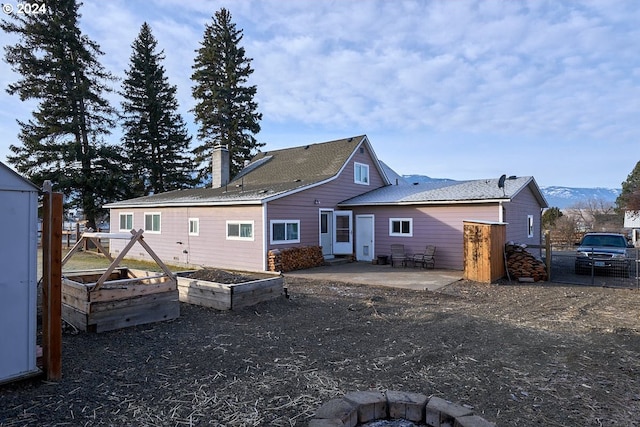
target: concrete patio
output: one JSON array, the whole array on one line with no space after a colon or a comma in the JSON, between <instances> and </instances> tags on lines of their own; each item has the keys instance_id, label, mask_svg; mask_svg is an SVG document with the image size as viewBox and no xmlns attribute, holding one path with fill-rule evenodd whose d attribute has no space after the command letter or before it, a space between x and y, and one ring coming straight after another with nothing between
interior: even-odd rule
<instances>
[{"instance_id":1,"label":"concrete patio","mask_svg":"<svg viewBox=\"0 0 640 427\"><path fill-rule=\"evenodd\" d=\"M285 276L296 277L318 280L329 280L333 281L374 285L417 290L424 290L435 291L451 283L461 280L463 275L463 271L436 269L427 269L416 267L405 267L385 265L377 265L367 262L349 262L349 263L330 265L284 273Z\"/></svg>"}]
</instances>

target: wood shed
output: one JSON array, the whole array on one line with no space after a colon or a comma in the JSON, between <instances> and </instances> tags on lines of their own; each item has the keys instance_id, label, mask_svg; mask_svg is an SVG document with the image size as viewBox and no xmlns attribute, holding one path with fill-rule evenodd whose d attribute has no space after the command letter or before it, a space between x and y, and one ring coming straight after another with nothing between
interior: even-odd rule
<instances>
[{"instance_id":1,"label":"wood shed","mask_svg":"<svg viewBox=\"0 0 640 427\"><path fill-rule=\"evenodd\" d=\"M506 236L506 223L487 221L463 221L464 255L464 279L487 283L493 282L505 276L504 248Z\"/></svg>"},{"instance_id":2,"label":"wood shed","mask_svg":"<svg viewBox=\"0 0 640 427\"><path fill-rule=\"evenodd\" d=\"M1 235L0 280L0 383L11 381L35 374L39 372L36 363L36 329L37 315L36 311L37 291L37 228L38 187L22 177L0 161L0 231Z\"/></svg>"}]
</instances>

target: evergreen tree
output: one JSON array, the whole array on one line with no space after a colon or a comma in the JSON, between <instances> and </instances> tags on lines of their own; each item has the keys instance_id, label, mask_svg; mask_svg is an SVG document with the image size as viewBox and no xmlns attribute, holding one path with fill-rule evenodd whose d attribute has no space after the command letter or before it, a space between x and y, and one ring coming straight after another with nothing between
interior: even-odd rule
<instances>
[{"instance_id":1,"label":"evergreen tree","mask_svg":"<svg viewBox=\"0 0 640 427\"><path fill-rule=\"evenodd\" d=\"M148 24L144 22L137 38L132 45L133 52L130 58L130 68L126 72L121 94L124 98L123 107L124 148L128 158L132 196L143 196L191 186L196 182L189 174L193 169L191 157L187 154L191 138L188 134L185 122L177 111L176 86L170 85L161 62L165 59L163 51L157 52L157 42Z\"/></svg>"},{"instance_id":2,"label":"evergreen tree","mask_svg":"<svg viewBox=\"0 0 640 427\"><path fill-rule=\"evenodd\" d=\"M555 227L556 222L559 218L563 216L562 212L559 208L555 207L551 207L543 212L542 217L542 228L546 230Z\"/></svg>"},{"instance_id":3,"label":"evergreen tree","mask_svg":"<svg viewBox=\"0 0 640 427\"><path fill-rule=\"evenodd\" d=\"M616 200L616 208L621 212L626 210L640 212L640 162L637 162L634 168L627 178L622 184L622 189L621 193Z\"/></svg>"},{"instance_id":4,"label":"evergreen tree","mask_svg":"<svg viewBox=\"0 0 640 427\"><path fill-rule=\"evenodd\" d=\"M194 149L195 159L201 167L199 174L200 178L204 178L210 174L212 149L217 145L224 145L228 147L231 160L230 168L232 177L243 167L244 160L251 158L256 149L264 145L258 142L252 134L259 133L262 115L257 112L257 104L253 99L256 93L256 86L247 85L248 78L254 72L250 65L251 59L246 57L244 48L239 45L243 37L242 30L237 30L235 24L231 22L231 14L223 8L215 13L212 24L205 27L204 38L197 52L193 69L192 79L195 83L192 93L197 102L194 111L196 121L199 125L198 134L201 144Z\"/></svg>"},{"instance_id":5,"label":"evergreen tree","mask_svg":"<svg viewBox=\"0 0 640 427\"><path fill-rule=\"evenodd\" d=\"M20 76L18 81L8 85L7 92L24 100L34 99L40 101L28 122L19 121L21 146L11 144L12 155L8 156L9 162L39 186L46 180L51 180L56 190L64 193L68 204L83 209L89 227L95 228L96 219L103 213L101 205L118 198L122 191L121 157L117 148L105 144L103 138L115 124L113 116L115 112L103 95L111 91L107 83L116 79L98 63L97 57L103 54L97 44L81 34L78 24L79 17L78 6L74 0L52 0L46 2L46 13L14 14L0 24L4 31L18 35L20 40L14 45L5 47L5 59Z\"/></svg>"}]
</instances>

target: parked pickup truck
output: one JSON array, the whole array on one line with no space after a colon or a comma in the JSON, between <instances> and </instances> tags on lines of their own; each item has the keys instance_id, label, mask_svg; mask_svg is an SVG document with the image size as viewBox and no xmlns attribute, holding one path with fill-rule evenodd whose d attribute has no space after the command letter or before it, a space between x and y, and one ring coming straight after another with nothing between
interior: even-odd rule
<instances>
[{"instance_id":1,"label":"parked pickup truck","mask_svg":"<svg viewBox=\"0 0 640 427\"><path fill-rule=\"evenodd\" d=\"M605 272L614 272L616 275L620 274L624 277L629 277L629 261L627 258L627 248L632 248L623 234L611 233L588 233L583 236L581 241L578 245L575 263L575 270L576 274L591 274L592 271Z\"/></svg>"}]
</instances>

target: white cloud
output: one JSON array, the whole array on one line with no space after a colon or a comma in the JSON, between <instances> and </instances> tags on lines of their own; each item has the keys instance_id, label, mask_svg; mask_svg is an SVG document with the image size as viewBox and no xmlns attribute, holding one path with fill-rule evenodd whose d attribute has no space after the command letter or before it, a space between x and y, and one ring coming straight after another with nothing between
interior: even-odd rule
<instances>
[{"instance_id":1,"label":"white cloud","mask_svg":"<svg viewBox=\"0 0 640 427\"><path fill-rule=\"evenodd\" d=\"M243 45L255 71L250 82L257 85L260 110L264 113L260 138L287 140L287 129L297 143L321 141L317 136L369 133L375 148L390 157L379 156L393 166L393 160L404 152L415 153L420 145L429 145L429 162L417 156L397 161L410 169L401 172L446 176L447 165L456 162L451 171L480 173L498 155L515 150L508 161L530 164L519 159L528 159L546 176L564 179L571 176L544 166L555 162L544 151L563 148L580 164L612 155L596 148L605 143L626 147L640 137L637 121L640 104L640 61L637 55L637 42L640 38L640 10L634 0L565 2L546 0L512 1L392 1L374 0L344 1L292 1L270 0L205 1L157 0L142 2L84 0L82 28L107 53L102 59L106 68L119 76L128 66L130 47L143 21L148 21L166 56L165 66L171 83L176 85L184 118L191 122L191 67L206 25L219 7L228 7L238 28L244 31ZM10 129L3 121L15 114L17 101L4 94L0 130ZM1 64L0 84L12 81L6 64ZM619 183L635 165L635 158L631 167L608 181ZM513 141L506 152L496 141ZM374 136L393 148L380 148ZM443 175L429 172L440 165ZM584 173L579 179L596 181ZM308 140L299 141L306 131ZM547 185L564 183L545 181Z\"/></svg>"}]
</instances>

